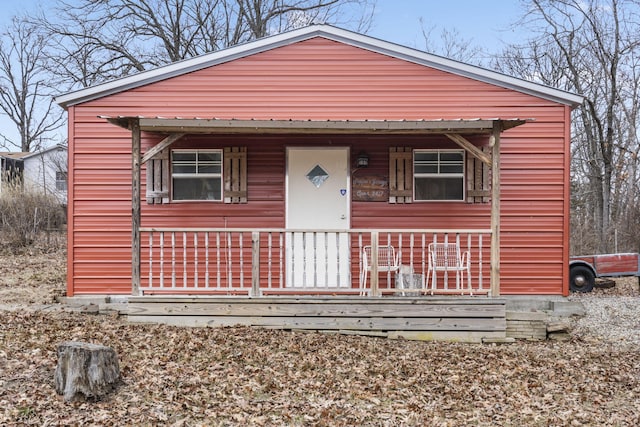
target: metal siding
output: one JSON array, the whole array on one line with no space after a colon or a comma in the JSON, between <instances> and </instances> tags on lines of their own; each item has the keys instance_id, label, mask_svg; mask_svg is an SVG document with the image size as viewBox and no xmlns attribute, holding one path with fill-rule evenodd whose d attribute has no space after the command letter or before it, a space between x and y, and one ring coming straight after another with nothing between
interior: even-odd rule
<instances>
[{"instance_id":1,"label":"metal siding","mask_svg":"<svg viewBox=\"0 0 640 427\"><path fill-rule=\"evenodd\" d=\"M76 183L74 185L75 197L77 201L86 200L94 200L95 194L97 193L102 194L109 193L113 200L124 200L130 203L131 197L131 188L127 186L110 184L111 183L106 183L89 185Z\"/></svg>"},{"instance_id":2,"label":"metal siding","mask_svg":"<svg viewBox=\"0 0 640 427\"><path fill-rule=\"evenodd\" d=\"M538 248L554 250L554 249L563 248L562 244L556 240L556 236L554 232L538 231L526 231L524 232L511 232L501 235L501 242L505 250L519 250L523 248L535 249Z\"/></svg>"},{"instance_id":3,"label":"metal siding","mask_svg":"<svg viewBox=\"0 0 640 427\"><path fill-rule=\"evenodd\" d=\"M67 279L66 294L71 297L74 296L76 287L73 261L75 254L75 216L73 207L75 206L75 191L73 183L75 179L75 168L73 152L76 146L75 131L75 117L76 107L69 107L68 112L67 126L68 132L68 150L67 173L68 186L67 197Z\"/></svg>"},{"instance_id":4,"label":"metal siding","mask_svg":"<svg viewBox=\"0 0 640 427\"><path fill-rule=\"evenodd\" d=\"M74 232L74 238L76 247L90 248L94 248L125 247L130 247L131 243L131 236L129 231L125 232L119 232L115 233L107 229L92 229L86 228L85 230Z\"/></svg>"},{"instance_id":5,"label":"metal siding","mask_svg":"<svg viewBox=\"0 0 640 427\"><path fill-rule=\"evenodd\" d=\"M99 99L69 108L70 163L69 242L69 293L130 293L131 161L131 133L107 123L100 115L261 119L406 120L490 117L524 117L536 120L502 134L502 237L503 241L502 290L504 294L539 293L561 294L564 271L562 253L567 221L565 185L568 168L567 107L538 98L323 39L312 39ZM351 147L352 154L364 150L370 154L370 167L366 173L387 175L388 146L435 147L455 147L447 138L399 138L344 136L318 136L267 137L257 136L189 136L177 146L248 146L248 204L242 205L211 203L142 204L142 226L284 227L284 199L285 147L291 145L331 145ZM395 205L384 202L352 202L352 227L480 228L490 225L490 204L422 203ZM160 139L142 133L143 152ZM146 183L143 167L142 194Z\"/></svg>"},{"instance_id":6,"label":"metal siding","mask_svg":"<svg viewBox=\"0 0 640 427\"><path fill-rule=\"evenodd\" d=\"M563 164L564 156L561 154L547 153L522 153L520 154L506 154L501 157L501 169L507 170L510 169L515 169L521 171L525 170L538 169L545 170L549 172L554 172L561 176L563 175Z\"/></svg>"},{"instance_id":7,"label":"metal siding","mask_svg":"<svg viewBox=\"0 0 640 427\"><path fill-rule=\"evenodd\" d=\"M560 200L564 201L564 188L560 185L535 184L537 185L517 185L501 186L501 198L505 200L510 200L515 201L520 200L524 202L529 201L540 201L551 200L555 201Z\"/></svg>"},{"instance_id":8,"label":"metal siding","mask_svg":"<svg viewBox=\"0 0 640 427\"><path fill-rule=\"evenodd\" d=\"M565 156L564 167L565 173L564 180L565 196L563 234L563 245L564 249L563 254L563 264L561 268L562 278L562 294L568 297L570 288L569 281L569 273L570 259L569 255L570 241L570 217L571 211L570 207L571 175L570 171L571 163L571 125L571 109L567 107L564 108L565 138L564 150Z\"/></svg>"}]
</instances>

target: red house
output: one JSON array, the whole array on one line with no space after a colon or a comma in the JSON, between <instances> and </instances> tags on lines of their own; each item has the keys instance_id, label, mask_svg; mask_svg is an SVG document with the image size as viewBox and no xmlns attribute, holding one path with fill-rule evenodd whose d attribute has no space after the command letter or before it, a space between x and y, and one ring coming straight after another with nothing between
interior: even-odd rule
<instances>
[{"instance_id":1,"label":"red house","mask_svg":"<svg viewBox=\"0 0 640 427\"><path fill-rule=\"evenodd\" d=\"M60 96L56 101L69 112L68 295L130 295L130 301L218 301L221 297L252 302L305 296L331 302L373 300L389 303L408 298L426 304L443 299L486 304L498 301L500 295L568 295L570 111L583 101L579 96L326 25L317 25L281 34ZM409 285L412 292L397 289Z\"/></svg>"}]
</instances>

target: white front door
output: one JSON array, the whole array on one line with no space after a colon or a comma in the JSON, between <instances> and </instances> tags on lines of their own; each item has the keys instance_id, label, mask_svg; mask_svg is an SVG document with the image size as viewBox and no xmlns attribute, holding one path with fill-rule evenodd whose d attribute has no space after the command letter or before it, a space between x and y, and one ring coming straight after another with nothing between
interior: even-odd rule
<instances>
[{"instance_id":1,"label":"white front door","mask_svg":"<svg viewBox=\"0 0 640 427\"><path fill-rule=\"evenodd\" d=\"M287 155L287 228L298 231L287 233L287 286L294 287L326 288L351 286L349 236L347 232L339 232L350 228L350 211L349 148L323 147L321 148L288 148Z\"/></svg>"}]
</instances>

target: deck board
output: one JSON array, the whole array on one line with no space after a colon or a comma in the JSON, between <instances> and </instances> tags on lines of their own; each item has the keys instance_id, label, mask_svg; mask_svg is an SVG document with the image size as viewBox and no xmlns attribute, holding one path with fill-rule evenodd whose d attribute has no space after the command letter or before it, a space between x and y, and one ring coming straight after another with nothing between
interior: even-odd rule
<instances>
[{"instance_id":1,"label":"deck board","mask_svg":"<svg viewBox=\"0 0 640 427\"><path fill-rule=\"evenodd\" d=\"M504 305L498 303L477 305L471 304L410 304L392 304L378 303L374 304L360 303L320 303L301 301L285 301L259 302L253 301L240 304L227 301L217 301L213 300L200 302L184 301L165 301L130 302L129 315L161 316L166 315L238 316L293 317L305 316L326 317L398 317L400 312L402 317L415 318L431 318L454 317L476 318L497 317L504 317Z\"/></svg>"},{"instance_id":2,"label":"deck board","mask_svg":"<svg viewBox=\"0 0 640 427\"><path fill-rule=\"evenodd\" d=\"M179 326L209 327L246 326L275 329L302 330L382 336L398 339L480 342L488 338L494 339L506 337L506 300L482 297L386 297L374 298L355 296L289 296L265 297L213 296L155 296L130 297L126 313L129 321L137 323L161 323Z\"/></svg>"},{"instance_id":3,"label":"deck board","mask_svg":"<svg viewBox=\"0 0 640 427\"><path fill-rule=\"evenodd\" d=\"M173 321L178 324L219 327L226 326L250 326L277 327L285 329L341 330L358 330L381 331L397 330L412 331L502 331L506 330L506 320L498 318L404 318L347 317L289 317L267 316L199 316L176 316ZM143 316L129 315L129 321L147 322L154 321L154 316Z\"/></svg>"}]
</instances>

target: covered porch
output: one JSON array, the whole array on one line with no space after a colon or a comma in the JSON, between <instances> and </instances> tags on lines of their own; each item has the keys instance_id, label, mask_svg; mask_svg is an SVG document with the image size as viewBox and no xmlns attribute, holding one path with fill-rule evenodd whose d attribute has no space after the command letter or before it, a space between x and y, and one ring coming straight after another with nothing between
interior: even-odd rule
<instances>
[{"instance_id":1,"label":"covered porch","mask_svg":"<svg viewBox=\"0 0 640 427\"><path fill-rule=\"evenodd\" d=\"M374 297L395 292L391 270L381 283L378 248L393 246L401 260L396 264L408 267L403 273L422 275L418 292L432 295L438 293L500 295L500 173L492 173L487 196L490 201L490 227L486 229L364 229L247 229L154 228L141 226L141 169L144 164L188 134L225 134L248 135L253 134L320 135L325 134L374 135L383 134L401 138L408 135L443 135L494 171L500 171L500 137L502 132L525 123L523 119L476 119L400 121L356 121L238 120L126 117L105 117L109 122L131 130L132 140L132 296L158 293L207 293L248 294L254 297L277 293L358 293ZM462 286L460 279L451 287L449 273L445 271L440 286L433 280L435 271L429 269L430 257L427 246L438 241L456 244L462 251L469 253L473 274L466 277L473 285ZM348 256L347 282L318 281L318 273L329 275L331 262L339 262L341 255L343 264ZM143 154L141 147L142 132L163 137ZM311 262L304 260L297 273L295 256L286 254L295 245L304 246L299 256L312 258ZM363 283L362 274L364 270L362 255L365 245L374 253L369 262L367 283ZM468 140L467 135L486 137L489 154ZM318 236L323 236L320 244L336 246L337 253L330 255L331 249L318 247ZM211 275L210 265L216 265L215 275ZM351 279L358 276L357 287ZM404 184L389 182L390 187ZM179 272L176 266L180 262L183 266ZM326 259L320 259L320 248Z\"/></svg>"},{"instance_id":2,"label":"covered porch","mask_svg":"<svg viewBox=\"0 0 640 427\"><path fill-rule=\"evenodd\" d=\"M389 135L400 140L405 136L442 136L493 171L500 171L500 136L503 131L525 123L522 119L383 121L337 121L174 119L134 117L107 117L108 121L132 131L132 295L129 300L129 318L138 321L158 320L168 323L221 326L239 324L284 328L362 332L420 339L436 332L442 337L473 341L506 336L505 303L500 297L500 173L489 173L490 184L482 196L490 202L490 216L487 228L318 228L245 228L179 227L144 227L141 212L141 173L143 165L187 135L373 135ZM437 269L431 250L431 244L449 244L466 256L467 265L461 269ZM162 137L159 142L142 153L142 134ZM411 204L412 188L400 188L399 194ZM392 260L381 261L380 253L393 248ZM389 187L405 185L390 178ZM233 186L228 193L233 197L240 195ZM484 139L483 149L477 146L477 138Z\"/></svg>"}]
</instances>

